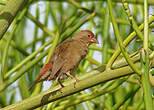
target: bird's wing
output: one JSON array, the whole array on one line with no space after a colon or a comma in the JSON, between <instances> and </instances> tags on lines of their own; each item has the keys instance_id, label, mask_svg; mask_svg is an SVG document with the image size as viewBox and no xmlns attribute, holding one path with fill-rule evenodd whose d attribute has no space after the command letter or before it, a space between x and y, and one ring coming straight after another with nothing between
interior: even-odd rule
<instances>
[{"instance_id":1,"label":"bird's wing","mask_svg":"<svg viewBox=\"0 0 154 110\"><path fill-rule=\"evenodd\" d=\"M88 47L85 43L79 41L79 40L72 39L68 39L66 40L57 47L53 55L50 60L50 63L51 61L53 65L52 66L52 73L49 77L48 80L52 80L56 78L57 75L61 73L65 73L69 71L75 72L74 71L78 65L82 58L83 59L86 55Z\"/></svg>"},{"instance_id":2,"label":"bird's wing","mask_svg":"<svg viewBox=\"0 0 154 110\"><path fill-rule=\"evenodd\" d=\"M86 44L84 44L81 42L77 40L74 40L74 42L72 42L69 46L67 50L69 54L68 55L66 59L63 63L63 65L61 69L61 72L65 73L69 71L72 73L73 71L74 73L74 69L75 71L77 67L81 60L85 57L87 53L88 47Z\"/></svg>"},{"instance_id":3,"label":"bird's wing","mask_svg":"<svg viewBox=\"0 0 154 110\"><path fill-rule=\"evenodd\" d=\"M62 67L64 63L69 57L71 54L71 52L69 50L71 43L75 41L71 39L68 39L66 40L59 45L57 47L55 51L49 61L50 62L52 63L52 72L48 79L49 80L55 79L54 78L58 75L56 75L59 70L60 72L60 70Z\"/></svg>"}]
</instances>

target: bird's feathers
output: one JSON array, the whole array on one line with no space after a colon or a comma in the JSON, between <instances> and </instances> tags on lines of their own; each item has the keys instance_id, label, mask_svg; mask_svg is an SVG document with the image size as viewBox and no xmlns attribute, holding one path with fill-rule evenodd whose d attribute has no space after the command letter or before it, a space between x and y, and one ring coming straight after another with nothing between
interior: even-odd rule
<instances>
[{"instance_id":1,"label":"bird's feathers","mask_svg":"<svg viewBox=\"0 0 154 110\"><path fill-rule=\"evenodd\" d=\"M49 62L44 66L42 71L39 76L34 82L30 88L36 84L38 82L45 80L53 80L57 78L61 78L57 80L60 82L61 86L62 85L60 81L60 79L61 79L65 78L62 76L69 76L65 74L68 72L70 72L71 75L74 71L75 71L78 66L78 65L82 59L86 56L88 50L88 46L92 43L94 43L98 42L95 38L94 34L90 31L88 30L84 30L79 32L75 35L75 36L71 38L66 40L57 46L53 54L50 58Z\"/></svg>"},{"instance_id":2,"label":"bird's feathers","mask_svg":"<svg viewBox=\"0 0 154 110\"><path fill-rule=\"evenodd\" d=\"M47 79L52 80L57 76L56 74L60 72L66 73L67 71L72 70L73 70L74 66L75 68L77 64L78 65L80 61L83 57L84 56L86 55L87 49L86 45L79 41L73 39L70 39L66 40L57 47L54 54L52 55L55 55L51 57L50 62L53 62L52 74L48 77L51 77Z\"/></svg>"}]
</instances>

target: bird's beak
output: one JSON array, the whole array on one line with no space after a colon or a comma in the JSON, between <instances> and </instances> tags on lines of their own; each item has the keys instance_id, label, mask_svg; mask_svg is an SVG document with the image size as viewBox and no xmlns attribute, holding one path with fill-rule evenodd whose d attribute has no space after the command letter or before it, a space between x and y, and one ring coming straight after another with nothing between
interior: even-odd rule
<instances>
[{"instance_id":1,"label":"bird's beak","mask_svg":"<svg viewBox=\"0 0 154 110\"><path fill-rule=\"evenodd\" d=\"M91 41L93 43L99 44L98 40L95 39L97 38L92 38Z\"/></svg>"}]
</instances>

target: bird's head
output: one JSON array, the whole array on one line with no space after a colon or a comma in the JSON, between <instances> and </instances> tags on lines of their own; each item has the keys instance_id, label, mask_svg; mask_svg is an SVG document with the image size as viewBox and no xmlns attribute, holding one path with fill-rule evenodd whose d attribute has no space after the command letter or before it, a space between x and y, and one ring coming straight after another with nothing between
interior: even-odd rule
<instances>
[{"instance_id":1,"label":"bird's head","mask_svg":"<svg viewBox=\"0 0 154 110\"><path fill-rule=\"evenodd\" d=\"M83 41L89 43L87 44L96 43L98 44L99 42L96 40L95 36L91 31L87 30L82 30L76 34L75 37L76 38L83 40Z\"/></svg>"}]
</instances>

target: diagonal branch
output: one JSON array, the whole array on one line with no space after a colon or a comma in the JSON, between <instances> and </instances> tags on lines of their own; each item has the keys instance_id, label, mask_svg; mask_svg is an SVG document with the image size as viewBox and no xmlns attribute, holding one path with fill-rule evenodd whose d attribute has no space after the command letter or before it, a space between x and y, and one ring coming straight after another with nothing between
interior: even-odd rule
<instances>
[{"instance_id":1,"label":"diagonal branch","mask_svg":"<svg viewBox=\"0 0 154 110\"><path fill-rule=\"evenodd\" d=\"M6 107L0 110L11 110L13 109L18 110L22 110L33 109L41 106L51 102L55 101L59 99L73 94L83 90L94 86L111 80L125 76L129 75L134 74L133 70L128 66L126 66L124 67L112 70L108 70L94 75L92 77L88 77L83 79L79 78L80 79L82 80L76 84L76 88L74 88L74 83L70 83L70 81L65 83L64 82L65 86L62 90L63 92L64 93L60 93L59 88L60 90L60 86L57 86L53 88L43 92L36 96L31 97L24 100L16 103L7 107ZM138 62L137 62L134 64L136 68L138 68L140 67L140 63ZM152 63L152 67L154 67L154 60ZM95 71L93 71L90 72L86 74L92 74L90 73ZM30 103L31 102L33 103Z\"/></svg>"}]
</instances>

